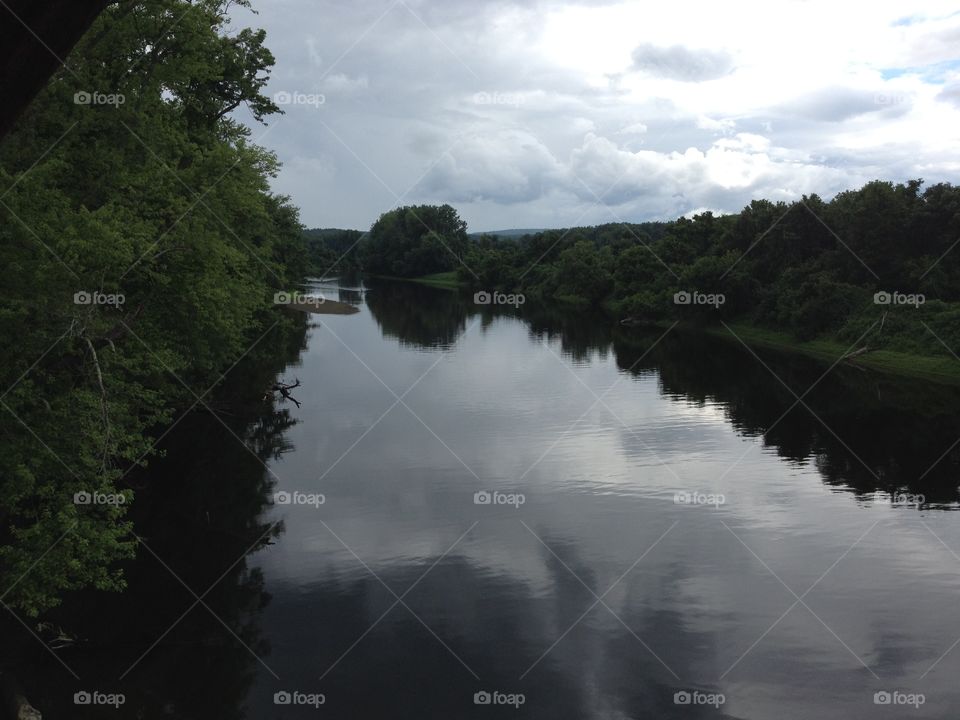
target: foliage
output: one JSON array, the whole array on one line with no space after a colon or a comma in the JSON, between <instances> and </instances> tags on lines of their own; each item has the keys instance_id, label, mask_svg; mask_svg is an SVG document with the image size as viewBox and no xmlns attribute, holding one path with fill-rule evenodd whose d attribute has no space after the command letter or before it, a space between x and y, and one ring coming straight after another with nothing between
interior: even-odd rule
<instances>
[{"instance_id":1,"label":"foliage","mask_svg":"<svg viewBox=\"0 0 960 720\"><path fill-rule=\"evenodd\" d=\"M401 207L381 215L361 243L359 250L360 262L365 272L379 275L401 277L415 277L448 271L457 269L468 242L465 222L460 219L456 211L449 205L436 206L422 205Z\"/></svg>"},{"instance_id":2,"label":"foliage","mask_svg":"<svg viewBox=\"0 0 960 720\"><path fill-rule=\"evenodd\" d=\"M814 194L789 204L756 199L736 215L716 216L708 212L666 223L618 224L545 231L518 237L474 236L463 252L447 253L446 261L457 268L461 283L477 289L519 292L546 300L600 307L642 323L678 320L714 324L736 320L792 333L798 339L830 338L854 345L926 355L946 355L960 350L960 250L953 251L960 233L960 188L943 183L924 188L921 180L899 184L877 181L840 194L827 203ZM411 248L425 233L410 233L394 247L394 230L402 215L403 208L377 221L378 242L366 246L365 268L392 275L424 274L415 268L400 273L394 265L397 253L409 258L438 251L428 243ZM679 304L674 297L680 293L722 296L723 304ZM925 297L922 304L877 303L876 293Z\"/></svg>"},{"instance_id":3,"label":"foliage","mask_svg":"<svg viewBox=\"0 0 960 720\"><path fill-rule=\"evenodd\" d=\"M365 233L357 230L339 229L325 229L316 228L303 231L303 238L306 248L310 273L315 276L327 277L359 272L358 255L355 251Z\"/></svg>"},{"instance_id":4,"label":"foliage","mask_svg":"<svg viewBox=\"0 0 960 720\"><path fill-rule=\"evenodd\" d=\"M0 303L0 332L10 340L2 349L3 380L0 431L0 580L5 602L33 615L56 604L64 591L83 586L112 590L123 586L113 562L133 552L125 511L136 495L127 485L128 472L145 463L164 425L205 402L224 374L277 319L270 303L274 288L287 286L305 271L306 257L296 210L269 191L268 181L278 168L273 155L249 141L250 130L228 116L233 109L245 104L259 121L278 110L262 92L272 60L261 31L228 29L227 0L147 0L108 7L74 50L65 69L53 78L0 148L2 296ZM96 491L115 498L113 504L75 504L73 494Z\"/></svg>"}]
</instances>

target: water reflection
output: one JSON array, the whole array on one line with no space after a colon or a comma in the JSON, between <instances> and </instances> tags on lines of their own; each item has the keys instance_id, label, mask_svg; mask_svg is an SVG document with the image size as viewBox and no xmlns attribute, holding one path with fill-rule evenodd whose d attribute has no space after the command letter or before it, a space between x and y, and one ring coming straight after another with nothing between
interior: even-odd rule
<instances>
[{"instance_id":1,"label":"water reflection","mask_svg":"<svg viewBox=\"0 0 960 720\"><path fill-rule=\"evenodd\" d=\"M766 368L736 341L717 341L691 334L671 333L640 364L658 372L665 393L701 402L721 403L728 420L739 432L763 437L764 444L775 449L780 457L798 463L812 461L828 484L872 497L875 490L893 496L900 491L923 495L930 504L956 504L960 452L955 444L960 435L960 416L956 411L960 397L960 389L839 366L827 373L827 366L804 358L758 349ZM620 367L632 367L645 349L632 340L614 342Z\"/></svg>"},{"instance_id":2,"label":"water reflection","mask_svg":"<svg viewBox=\"0 0 960 720\"><path fill-rule=\"evenodd\" d=\"M447 290L381 281L319 288L363 308L356 316L314 318L270 358L231 377L229 413L220 418L253 449L246 452L218 420L195 417L170 439L170 456L146 482L136 524L148 547L205 599L163 635L196 599L147 551L130 568L130 592L117 598L90 593L73 599L56 619L88 640L61 654L87 683L122 689L131 699L115 717L447 717L454 718L883 717L873 693L899 689L926 695L913 717L944 717L960 700L953 678L960 662L949 650L960 628L960 565L949 549L960 547L956 507L957 390L838 367L833 370L801 357L757 351L776 377L739 344L690 332L624 329L610 322L529 304L504 314ZM86 717L63 692L64 670L28 636L33 652L19 670L51 716ZM283 364L300 378L302 408L261 406L259 393ZM323 505L269 505L276 489L324 494ZM323 708L275 705L275 692L324 693ZM523 693L522 708L473 704L476 692ZM873 492L923 493L927 502L912 506L882 505ZM522 506L474 503L477 491L524 494ZM677 492L723 495L725 502L700 506L674 502ZM723 694L718 705L676 705L677 693ZM122 683L115 679L149 649Z\"/></svg>"},{"instance_id":3,"label":"water reflection","mask_svg":"<svg viewBox=\"0 0 960 720\"><path fill-rule=\"evenodd\" d=\"M691 333L647 334L528 305L504 315L443 290L385 283L369 286L367 309L352 322L332 318L315 331L302 361L304 377L337 377L317 389L291 434L298 449L274 466L285 488L326 493L323 507L274 509L287 525L284 540L259 557L275 599L264 613L280 681L261 672L249 698L253 715L270 716L274 692L291 687L324 693L332 716L607 718L656 717L878 717L873 693L902 687L926 694L917 717L939 717L960 698L951 680L960 659L944 655L960 622L956 560L944 546L960 547L954 514L883 506L871 498L875 489L919 488L948 503L956 496L908 468L943 453L922 413L954 392L838 368L803 399L831 429L827 430L795 397L739 345ZM763 352L764 362L801 394L826 368L809 360ZM523 709L473 705L474 693L485 690L525 694ZM677 491L721 493L727 501L713 508L674 504ZM525 494L522 507L474 504L477 490ZM725 695L720 705L677 706L675 694ZM915 450L894 446L897 428L925 429ZM883 480L857 469L856 452ZM284 717L307 717L311 712L286 709ZM943 416L945 437L957 420ZM883 425L904 412L893 429Z\"/></svg>"},{"instance_id":4,"label":"water reflection","mask_svg":"<svg viewBox=\"0 0 960 720\"><path fill-rule=\"evenodd\" d=\"M370 291L366 297L367 305L385 336L398 339L402 344L428 349L449 349L466 327L467 307L457 293L441 290L418 284L374 280L369 282Z\"/></svg>"},{"instance_id":5,"label":"water reflection","mask_svg":"<svg viewBox=\"0 0 960 720\"><path fill-rule=\"evenodd\" d=\"M662 394L688 403L721 405L726 420L743 435L760 437L786 461L814 463L826 483L874 500L876 491L894 500L901 494L922 495L931 506L956 506L960 476L960 388L880 374L840 364L827 373L828 365L800 356L756 348L762 364L734 338L720 339L696 331L623 328L602 315L589 315L529 302L516 313L472 304L468 295L421 286L379 281L367 297L367 304L385 336L397 338L403 344L430 350L449 350L474 319L480 319L486 328L497 316L515 316L527 325L531 342L557 342L561 354L579 365L604 360L612 350L618 367L636 376L655 374Z\"/></svg>"},{"instance_id":6,"label":"water reflection","mask_svg":"<svg viewBox=\"0 0 960 720\"><path fill-rule=\"evenodd\" d=\"M122 594L87 591L70 595L33 636L37 624L25 619L30 629L8 617L3 630L5 670L16 675L28 698L46 717L187 718L247 718L246 699L257 673L266 667L258 658L270 658L270 645L260 629L260 614L270 599L262 570L249 564L246 558L279 539L283 524L262 518L275 482L263 464L292 449L285 436L295 423L288 410L262 400L263 389L287 359L296 357L304 346L306 315L290 315L226 380L209 404L218 417L206 412L189 412L161 442L162 459L153 460L149 469L128 478L138 494L130 516L140 541L137 559L123 567L129 588ZM93 692L125 696L120 708L76 704L74 693ZM42 647L62 631L68 640L54 642L55 652Z\"/></svg>"}]
</instances>

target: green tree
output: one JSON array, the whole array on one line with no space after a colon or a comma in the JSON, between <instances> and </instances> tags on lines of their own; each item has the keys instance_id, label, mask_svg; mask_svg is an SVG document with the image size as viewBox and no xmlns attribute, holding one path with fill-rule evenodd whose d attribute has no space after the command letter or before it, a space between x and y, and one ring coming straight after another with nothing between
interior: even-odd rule
<instances>
[{"instance_id":1,"label":"green tree","mask_svg":"<svg viewBox=\"0 0 960 720\"><path fill-rule=\"evenodd\" d=\"M581 241L559 254L555 279L556 287L554 293L556 297L585 300L588 304L597 304L606 296L612 286L613 279L603 261L603 257L589 241Z\"/></svg>"},{"instance_id":2,"label":"green tree","mask_svg":"<svg viewBox=\"0 0 960 720\"><path fill-rule=\"evenodd\" d=\"M363 269L369 273L401 277L415 277L435 273L456 270L461 264L468 245L467 226L450 205L433 206L423 205L401 207L385 213L374 223L361 245L360 256Z\"/></svg>"},{"instance_id":3,"label":"green tree","mask_svg":"<svg viewBox=\"0 0 960 720\"><path fill-rule=\"evenodd\" d=\"M35 614L57 603L63 591L85 586L114 590L123 586L115 561L133 552L124 510L136 499L127 483L130 471L147 461L165 425L199 404L265 329L280 319L270 302L274 291L301 277L305 260L297 211L268 189L278 164L272 154L249 142L250 131L227 114L243 104L260 120L277 109L261 92L272 59L260 30L227 34L227 0L146 0L135 5L111 6L98 18L67 61L74 72L58 72L0 146L0 216L0 256L8 269L0 283L0 333L17 341L0 348L3 392L0 414L0 586L6 589L5 603ZM76 504L83 492L113 499L109 504ZM176 32L169 32L170 18L179 18Z\"/></svg>"}]
</instances>

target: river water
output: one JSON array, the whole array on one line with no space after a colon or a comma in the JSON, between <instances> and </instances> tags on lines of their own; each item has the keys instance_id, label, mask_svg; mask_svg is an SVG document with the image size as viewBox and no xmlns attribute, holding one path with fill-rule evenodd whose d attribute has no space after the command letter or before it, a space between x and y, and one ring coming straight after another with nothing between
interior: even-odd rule
<instances>
[{"instance_id":1,"label":"river water","mask_svg":"<svg viewBox=\"0 0 960 720\"><path fill-rule=\"evenodd\" d=\"M64 705L72 716L266 718L817 718L948 717L960 701L960 516L957 509L960 420L958 390L746 347L738 340L667 328L623 330L605 319L527 305L518 309L475 306L470 296L415 285L382 282L371 285L315 284L312 290L361 307L355 316L312 316L303 346L290 348L281 378L302 383L276 413L201 418L184 424L150 473L166 481L137 526L147 528L126 596L78 598L64 613L87 618L89 634L116 627L101 644L60 651L82 680L64 676L63 690L95 687L125 693L125 704L116 712ZM48 656L45 675L64 673Z\"/></svg>"}]
</instances>

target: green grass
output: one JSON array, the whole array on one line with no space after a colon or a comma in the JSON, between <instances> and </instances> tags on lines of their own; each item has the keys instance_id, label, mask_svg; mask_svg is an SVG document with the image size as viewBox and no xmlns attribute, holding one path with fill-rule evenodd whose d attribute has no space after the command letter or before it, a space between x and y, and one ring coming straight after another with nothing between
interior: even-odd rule
<instances>
[{"instance_id":1,"label":"green grass","mask_svg":"<svg viewBox=\"0 0 960 720\"><path fill-rule=\"evenodd\" d=\"M458 279L456 270L447 272L437 273L416 277L402 277L374 274L367 274L371 277L382 279L409 282L413 282L440 288L449 289L457 289L463 285Z\"/></svg>"},{"instance_id":2,"label":"green grass","mask_svg":"<svg viewBox=\"0 0 960 720\"><path fill-rule=\"evenodd\" d=\"M960 384L960 362L950 356L930 356L883 350L868 352L846 361L861 367L887 373L914 377L951 384ZM788 333L737 323L729 323L730 330L722 326L705 329L708 334L726 338L738 344L742 341L750 346L758 346L797 352L831 363L835 362L852 349L837 341L820 339L809 341L798 340Z\"/></svg>"},{"instance_id":3,"label":"green grass","mask_svg":"<svg viewBox=\"0 0 960 720\"><path fill-rule=\"evenodd\" d=\"M457 271L447 271L449 272L435 273L411 279L415 282L441 287L452 288L456 288L460 287L462 283L458 279Z\"/></svg>"}]
</instances>

